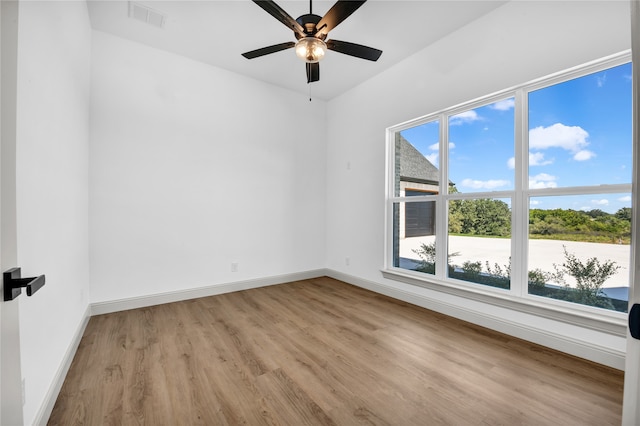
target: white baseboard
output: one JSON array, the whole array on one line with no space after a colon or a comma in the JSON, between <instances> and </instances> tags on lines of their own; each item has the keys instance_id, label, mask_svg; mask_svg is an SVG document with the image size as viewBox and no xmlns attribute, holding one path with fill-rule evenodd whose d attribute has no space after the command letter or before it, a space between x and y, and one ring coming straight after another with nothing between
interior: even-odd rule
<instances>
[{"instance_id":1,"label":"white baseboard","mask_svg":"<svg viewBox=\"0 0 640 426\"><path fill-rule=\"evenodd\" d=\"M569 336L555 333L525 325L511 322L484 312L473 311L459 306L428 298L424 296L333 270L326 270L325 274L330 277L378 293L466 321L509 335L563 352L620 370L625 370L625 353L593 343L575 339Z\"/></svg>"},{"instance_id":2,"label":"white baseboard","mask_svg":"<svg viewBox=\"0 0 640 426\"><path fill-rule=\"evenodd\" d=\"M163 304L204 297L273 285L325 276L327 271L323 269L300 272L235 282L214 285L192 289L170 292L104 302L100 302L91 304L91 315L98 315L127 310Z\"/></svg>"},{"instance_id":3,"label":"white baseboard","mask_svg":"<svg viewBox=\"0 0 640 426\"><path fill-rule=\"evenodd\" d=\"M69 345L66 351L62 361L46 394L43 403L35 416L33 425L46 425L55 405L58 396L64 382L82 338L87 325L91 316L90 306L87 307Z\"/></svg>"}]
</instances>

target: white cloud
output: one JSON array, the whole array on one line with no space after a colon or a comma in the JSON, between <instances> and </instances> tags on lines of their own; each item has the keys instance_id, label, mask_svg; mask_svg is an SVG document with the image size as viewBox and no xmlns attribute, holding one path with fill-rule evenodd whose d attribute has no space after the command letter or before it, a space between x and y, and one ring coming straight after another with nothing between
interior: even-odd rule
<instances>
[{"instance_id":1,"label":"white cloud","mask_svg":"<svg viewBox=\"0 0 640 426\"><path fill-rule=\"evenodd\" d=\"M557 184L556 182L552 182L532 181L530 179L529 184L529 188L532 189L554 188L557 188Z\"/></svg>"},{"instance_id":2,"label":"white cloud","mask_svg":"<svg viewBox=\"0 0 640 426\"><path fill-rule=\"evenodd\" d=\"M541 173L539 174L529 178L532 179L543 181L555 181L557 178L555 176L547 174L548 173Z\"/></svg>"},{"instance_id":3,"label":"white cloud","mask_svg":"<svg viewBox=\"0 0 640 426\"><path fill-rule=\"evenodd\" d=\"M545 173L541 173L534 176L529 176L529 189L552 188L556 188L557 186L556 177Z\"/></svg>"},{"instance_id":4,"label":"white cloud","mask_svg":"<svg viewBox=\"0 0 640 426\"><path fill-rule=\"evenodd\" d=\"M434 151L438 151L439 149L439 143L435 143L427 147L431 150ZM449 145L449 149L451 150L455 148L455 144L452 142L450 142Z\"/></svg>"},{"instance_id":5,"label":"white cloud","mask_svg":"<svg viewBox=\"0 0 640 426\"><path fill-rule=\"evenodd\" d=\"M514 108L515 102L516 101L512 98L504 100L502 100L490 105L490 108L501 111L506 111L511 109Z\"/></svg>"},{"instance_id":6,"label":"white cloud","mask_svg":"<svg viewBox=\"0 0 640 426\"><path fill-rule=\"evenodd\" d=\"M529 145L530 149L542 150L555 147L564 149L573 153L577 153L590 144L586 141L590 134L579 126L567 126L561 123L557 123L547 127L540 126L530 130L529 135Z\"/></svg>"},{"instance_id":7,"label":"white cloud","mask_svg":"<svg viewBox=\"0 0 640 426\"><path fill-rule=\"evenodd\" d=\"M546 160L544 157L544 153L538 152L529 153L529 166L539 166L551 164L553 163L553 160ZM516 158L512 157L507 160L507 165L509 169L515 169L515 159Z\"/></svg>"},{"instance_id":8,"label":"white cloud","mask_svg":"<svg viewBox=\"0 0 640 426\"><path fill-rule=\"evenodd\" d=\"M603 87L606 82L607 78L606 72L605 74L597 76L596 77L597 87L601 88L602 87Z\"/></svg>"},{"instance_id":9,"label":"white cloud","mask_svg":"<svg viewBox=\"0 0 640 426\"><path fill-rule=\"evenodd\" d=\"M625 196L617 199L619 200L617 201L626 202L630 202L632 200L631 196Z\"/></svg>"},{"instance_id":10,"label":"white cloud","mask_svg":"<svg viewBox=\"0 0 640 426\"><path fill-rule=\"evenodd\" d=\"M529 166L541 166L551 164L553 163L553 160L548 160L544 158L544 153L540 152L532 152L530 153L529 154Z\"/></svg>"},{"instance_id":11,"label":"white cloud","mask_svg":"<svg viewBox=\"0 0 640 426\"><path fill-rule=\"evenodd\" d=\"M476 121L480 119L478 115L475 110L469 110L455 115L450 117L449 124L452 125L459 125Z\"/></svg>"},{"instance_id":12,"label":"white cloud","mask_svg":"<svg viewBox=\"0 0 640 426\"><path fill-rule=\"evenodd\" d=\"M439 158L439 154L437 152L427 155L425 155L425 158L435 166L438 167Z\"/></svg>"},{"instance_id":13,"label":"white cloud","mask_svg":"<svg viewBox=\"0 0 640 426\"><path fill-rule=\"evenodd\" d=\"M461 186L476 189L493 189L509 185L511 183L507 180L489 180L485 181L469 179L464 179L460 184Z\"/></svg>"},{"instance_id":14,"label":"white cloud","mask_svg":"<svg viewBox=\"0 0 640 426\"><path fill-rule=\"evenodd\" d=\"M596 156L596 154L591 151L587 150L582 150L574 154L573 159L576 161L586 161Z\"/></svg>"},{"instance_id":15,"label":"white cloud","mask_svg":"<svg viewBox=\"0 0 640 426\"><path fill-rule=\"evenodd\" d=\"M601 199L599 200L591 200L591 203L595 205L604 206L608 205L609 203L610 202L606 199Z\"/></svg>"},{"instance_id":16,"label":"white cloud","mask_svg":"<svg viewBox=\"0 0 640 426\"><path fill-rule=\"evenodd\" d=\"M540 204L542 203L538 200L530 200L530 206L535 206Z\"/></svg>"}]
</instances>

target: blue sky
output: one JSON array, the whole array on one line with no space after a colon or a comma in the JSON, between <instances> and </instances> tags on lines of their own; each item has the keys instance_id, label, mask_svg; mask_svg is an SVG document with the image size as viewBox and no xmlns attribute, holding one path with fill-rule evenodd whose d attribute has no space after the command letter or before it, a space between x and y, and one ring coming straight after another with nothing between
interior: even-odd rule
<instances>
[{"instance_id":1,"label":"blue sky","mask_svg":"<svg viewBox=\"0 0 640 426\"><path fill-rule=\"evenodd\" d=\"M632 117L631 64L625 64L529 93L529 188L582 186L606 184L630 183L632 168L631 145ZM473 192L497 190L510 190L514 188L514 99L505 99L498 102L461 113L449 118L449 179L454 182L460 192ZM533 200L532 207L547 208L599 209L613 213L622 207L630 207L630 194L604 194L600 196L572 197L546 197ZM438 134L438 121L402 131L402 135L435 165L439 167Z\"/></svg>"}]
</instances>

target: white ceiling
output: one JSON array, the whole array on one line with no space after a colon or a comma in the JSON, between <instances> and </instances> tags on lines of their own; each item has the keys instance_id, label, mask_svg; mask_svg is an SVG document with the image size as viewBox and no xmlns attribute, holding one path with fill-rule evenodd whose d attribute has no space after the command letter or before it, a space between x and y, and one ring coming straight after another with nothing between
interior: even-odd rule
<instances>
[{"instance_id":1,"label":"white ceiling","mask_svg":"<svg viewBox=\"0 0 640 426\"><path fill-rule=\"evenodd\" d=\"M88 6L91 23L94 29L171 52L308 95L310 90L314 98L329 100L372 77L450 33L505 3L505 1L472 0L468 1L415 1L370 0L332 31L328 38L362 44L382 50L383 54L376 63L329 51L320 64L320 81L307 85L304 63L298 59L292 49L250 60L243 58L240 53L271 45L295 40L293 32L249 0L222 1L135 1L167 16L164 28L159 28L128 17L129 2L118 0L101 1L89 0ZM275 1L294 18L309 12L309 1ZM335 1L313 1L313 13L322 16L328 11Z\"/></svg>"}]
</instances>

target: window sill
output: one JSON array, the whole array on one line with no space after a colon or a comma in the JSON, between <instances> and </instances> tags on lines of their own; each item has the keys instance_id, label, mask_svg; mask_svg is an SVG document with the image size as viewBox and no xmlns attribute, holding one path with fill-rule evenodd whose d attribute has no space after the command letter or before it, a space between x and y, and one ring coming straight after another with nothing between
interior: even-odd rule
<instances>
[{"instance_id":1,"label":"window sill","mask_svg":"<svg viewBox=\"0 0 640 426\"><path fill-rule=\"evenodd\" d=\"M384 278L429 289L435 291L452 295L500 307L581 327L621 337L626 337L627 333L626 315L605 312L601 315L591 313L569 307L559 307L530 299L516 298L507 294L459 285L452 283L433 280L426 280L400 269L387 269L381 271Z\"/></svg>"}]
</instances>

